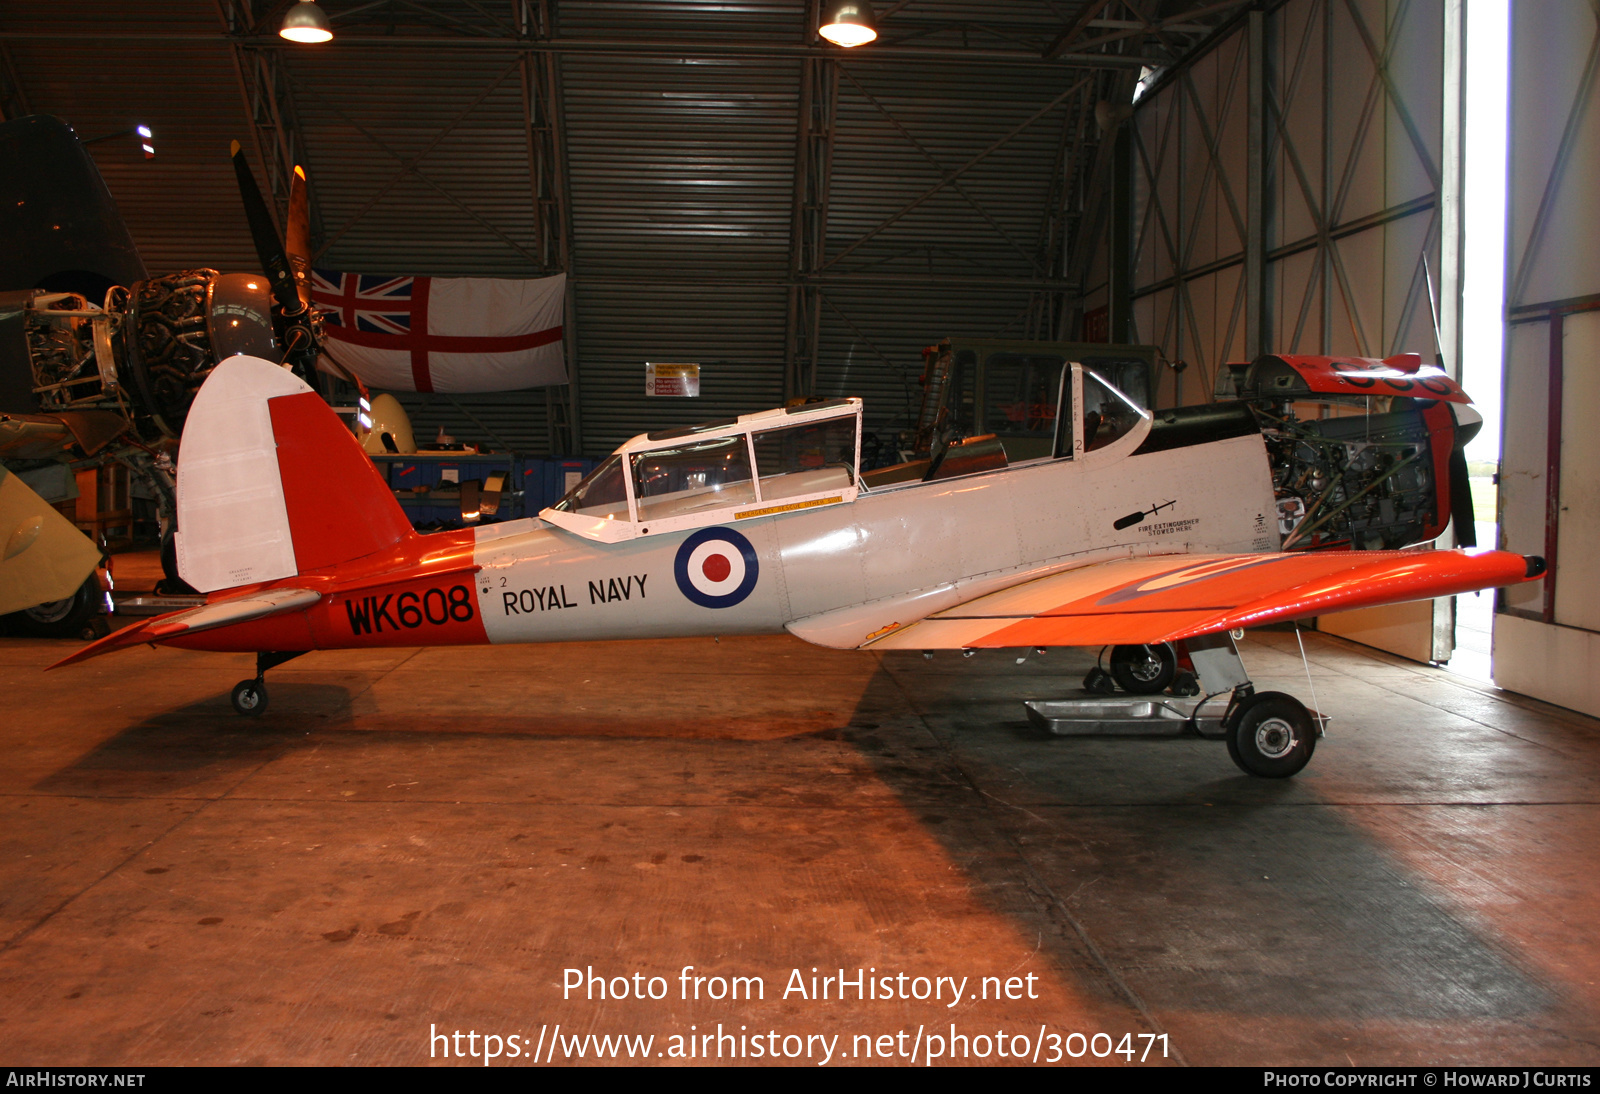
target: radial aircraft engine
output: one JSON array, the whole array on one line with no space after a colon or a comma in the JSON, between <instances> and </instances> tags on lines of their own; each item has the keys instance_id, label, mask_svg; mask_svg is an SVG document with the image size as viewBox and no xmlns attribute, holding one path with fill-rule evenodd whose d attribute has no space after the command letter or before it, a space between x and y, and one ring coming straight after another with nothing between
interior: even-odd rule
<instances>
[{"instance_id":1,"label":"radial aircraft engine","mask_svg":"<svg viewBox=\"0 0 1600 1094\"><path fill-rule=\"evenodd\" d=\"M319 342L315 311L309 307L307 200L303 171L295 169L285 241L278 238L269 211L236 142L232 151L246 212L265 275L197 269L150 277L97 169L67 123L40 114L0 125L0 226L10 244L0 256L0 411L16 423L0 434L0 456L14 458L7 443L27 435L31 446L53 431L66 447L111 429L144 448L177 439L193 397L218 361L240 353L282 362L313 379Z\"/></svg>"},{"instance_id":2,"label":"radial aircraft engine","mask_svg":"<svg viewBox=\"0 0 1600 1094\"><path fill-rule=\"evenodd\" d=\"M241 353L282 363L315 385L321 319L310 303L308 207L304 173L295 168L285 237L282 241L237 142L233 147L234 167L263 273L223 273L206 267L151 277L98 170L71 128L59 118L37 114L0 124L0 234L8 243L0 252L0 458L8 469L22 473L54 463L123 463L152 490L163 533L170 533L175 513L173 465L177 439L196 393L219 361ZM170 591L182 591L171 555L170 536L163 536ZM6 590L17 603L30 599L25 588Z\"/></svg>"}]
</instances>

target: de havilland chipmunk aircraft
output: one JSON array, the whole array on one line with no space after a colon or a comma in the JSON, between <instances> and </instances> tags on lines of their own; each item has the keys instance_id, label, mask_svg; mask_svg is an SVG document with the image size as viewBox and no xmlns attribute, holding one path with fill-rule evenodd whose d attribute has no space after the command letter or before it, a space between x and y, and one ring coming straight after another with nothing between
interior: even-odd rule
<instances>
[{"instance_id":1,"label":"de havilland chipmunk aircraft","mask_svg":"<svg viewBox=\"0 0 1600 1094\"><path fill-rule=\"evenodd\" d=\"M1053 412L1038 416L1049 453L1012 462L994 438L942 439L924 459L861 473L861 400L836 399L636 436L538 518L418 535L358 442L319 396L288 369L247 355L224 360L204 383L187 417L178 481L179 572L209 598L203 606L132 624L62 660L61 666L139 643L257 654L258 675L233 689L236 710L257 714L267 703L263 672L307 651L353 647L623 639L789 632L812 643L843 649L932 651L1113 645L1112 673L1127 691L1152 692L1170 684L1173 657L1224 647L1236 665L1229 630L1351 608L1436 597L1529 580L1544 572L1541 558L1491 550L1398 550L1442 535L1452 511L1469 515L1460 445L1479 421L1458 385L1412 354L1386 360L1269 356L1233 369L1239 400L1151 412L1078 362L1063 367ZM1291 776L1309 759L1321 725L1301 703L1284 693L1255 693L1242 672L1212 687L1199 672L1208 694L1232 689L1224 724L1231 756L1249 774Z\"/></svg>"}]
</instances>

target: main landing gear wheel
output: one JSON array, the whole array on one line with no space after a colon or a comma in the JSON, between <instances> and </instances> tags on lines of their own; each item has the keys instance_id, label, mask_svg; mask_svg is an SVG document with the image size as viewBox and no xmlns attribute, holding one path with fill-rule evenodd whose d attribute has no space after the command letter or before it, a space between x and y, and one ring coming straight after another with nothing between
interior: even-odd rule
<instances>
[{"instance_id":1,"label":"main landing gear wheel","mask_svg":"<svg viewBox=\"0 0 1600 1094\"><path fill-rule=\"evenodd\" d=\"M1173 647L1165 642L1153 645L1118 645L1113 648L1110 657L1110 673L1120 687L1129 694L1155 694L1164 691L1172 684L1177 672L1177 658Z\"/></svg>"},{"instance_id":2,"label":"main landing gear wheel","mask_svg":"<svg viewBox=\"0 0 1600 1094\"><path fill-rule=\"evenodd\" d=\"M71 638L84 636L86 629L94 619L101 593L97 577L92 573L73 595L58 601L48 602L12 614L8 617L23 635L48 638Z\"/></svg>"},{"instance_id":3,"label":"main landing gear wheel","mask_svg":"<svg viewBox=\"0 0 1600 1094\"><path fill-rule=\"evenodd\" d=\"M238 714L248 716L258 716L264 712L268 704L268 692L263 681L259 679L249 679L237 683L231 692L231 703Z\"/></svg>"},{"instance_id":4,"label":"main landing gear wheel","mask_svg":"<svg viewBox=\"0 0 1600 1094\"><path fill-rule=\"evenodd\" d=\"M1299 701L1284 693L1264 692L1245 698L1234 711L1226 740L1229 754L1238 767L1249 775L1268 778L1288 778L1302 770L1312 756L1316 741L1316 727L1309 711Z\"/></svg>"}]
</instances>

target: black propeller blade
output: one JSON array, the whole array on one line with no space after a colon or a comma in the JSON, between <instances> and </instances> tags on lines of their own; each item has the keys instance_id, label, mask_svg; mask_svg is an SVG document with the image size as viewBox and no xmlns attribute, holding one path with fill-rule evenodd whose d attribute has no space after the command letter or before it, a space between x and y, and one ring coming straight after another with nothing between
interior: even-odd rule
<instances>
[{"instance_id":1,"label":"black propeller blade","mask_svg":"<svg viewBox=\"0 0 1600 1094\"><path fill-rule=\"evenodd\" d=\"M1477 547L1474 509L1467 460L1462 447L1452 449L1448 465L1450 506L1455 535L1456 545L1463 547Z\"/></svg>"},{"instance_id":2,"label":"black propeller blade","mask_svg":"<svg viewBox=\"0 0 1600 1094\"><path fill-rule=\"evenodd\" d=\"M255 248L271 285L273 298L284 315L297 315L304 307L286 249L279 239L269 210L263 198L239 143L235 140L231 146L231 154Z\"/></svg>"}]
</instances>

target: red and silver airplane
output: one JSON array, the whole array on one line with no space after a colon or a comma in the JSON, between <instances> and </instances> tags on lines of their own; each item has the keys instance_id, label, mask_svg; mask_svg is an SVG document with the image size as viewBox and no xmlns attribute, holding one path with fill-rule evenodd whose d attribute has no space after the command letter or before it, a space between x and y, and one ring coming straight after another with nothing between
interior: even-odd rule
<instances>
[{"instance_id":1,"label":"red and silver airplane","mask_svg":"<svg viewBox=\"0 0 1600 1094\"><path fill-rule=\"evenodd\" d=\"M196 397L183 434L177 491L179 572L208 598L205 605L128 626L60 661L61 666L139 643L257 654L258 675L233 689L236 710L257 714L267 705L264 671L311 649L788 633L831 648L932 650L1115 645L1112 672L1127 691L1154 691L1171 681L1171 647L1215 648L1229 630L1332 611L1441 596L1529 580L1544 572L1542 559L1494 550L1397 550L1441 536L1453 511L1470 516L1460 444L1478 422L1459 386L1412 355L1387 360L1270 356L1233 369L1240 400L1152 413L1076 362L1063 369L1055 413L1038 418L1047 454L1012 462L990 437L938 445L927 459L860 472L861 400L838 399L634 437L539 518L418 535L358 442L319 396L287 369L244 355L220 363ZM1225 720L1233 758L1252 775L1291 776L1310 758L1319 726L1294 698L1236 686Z\"/></svg>"}]
</instances>

